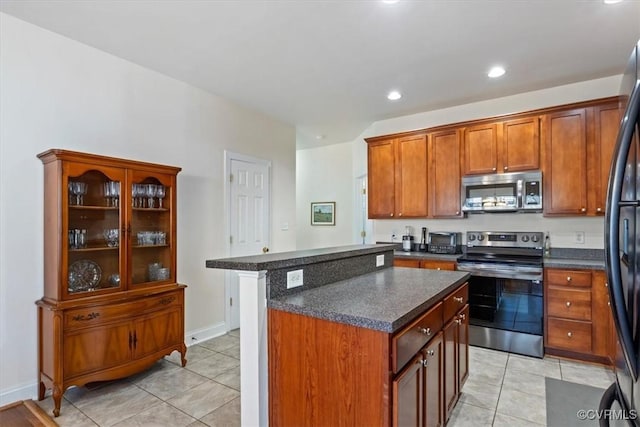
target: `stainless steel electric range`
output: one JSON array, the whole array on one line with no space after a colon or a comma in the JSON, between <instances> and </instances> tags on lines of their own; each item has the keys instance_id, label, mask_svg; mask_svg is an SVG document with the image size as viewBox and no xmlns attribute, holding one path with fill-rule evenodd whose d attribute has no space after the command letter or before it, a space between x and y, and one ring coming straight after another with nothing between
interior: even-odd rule
<instances>
[{"instance_id":1,"label":"stainless steel electric range","mask_svg":"<svg viewBox=\"0 0 640 427\"><path fill-rule=\"evenodd\" d=\"M485 232L475 231L467 233L466 253L457 259L457 269L472 273L469 283L469 296L470 316L469 341L472 345L543 358L543 232Z\"/></svg>"}]
</instances>

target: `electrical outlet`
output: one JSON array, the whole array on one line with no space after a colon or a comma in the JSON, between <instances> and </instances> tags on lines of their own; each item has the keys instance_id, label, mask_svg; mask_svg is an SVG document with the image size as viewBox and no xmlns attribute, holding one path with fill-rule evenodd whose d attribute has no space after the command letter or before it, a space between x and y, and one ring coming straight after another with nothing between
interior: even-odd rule
<instances>
[{"instance_id":1,"label":"electrical outlet","mask_svg":"<svg viewBox=\"0 0 640 427\"><path fill-rule=\"evenodd\" d=\"M583 231L576 231L574 234L574 243L579 244L584 244L585 242L585 232Z\"/></svg>"},{"instance_id":2,"label":"electrical outlet","mask_svg":"<svg viewBox=\"0 0 640 427\"><path fill-rule=\"evenodd\" d=\"M384 266L385 263L384 254L382 254L376 256L376 267L379 267Z\"/></svg>"},{"instance_id":3,"label":"electrical outlet","mask_svg":"<svg viewBox=\"0 0 640 427\"><path fill-rule=\"evenodd\" d=\"M296 270L287 272L287 289L298 287L303 285L303 269L298 269L300 270Z\"/></svg>"}]
</instances>

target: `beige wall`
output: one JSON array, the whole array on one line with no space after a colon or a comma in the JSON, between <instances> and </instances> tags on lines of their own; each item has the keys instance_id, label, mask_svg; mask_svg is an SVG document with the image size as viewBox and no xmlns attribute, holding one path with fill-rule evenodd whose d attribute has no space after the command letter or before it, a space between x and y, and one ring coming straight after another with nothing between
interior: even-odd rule
<instances>
[{"instance_id":1,"label":"beige wall","mask_svg":"<svg viewBox=\"0 0 640 427\"><path fill-rule=\"evenodd\" d=\"M37 368L36 351L37 334L35 301L42 296L43 167L36 155L50 148L62 148L178 166L184 168L178 177L178 280L188 285L186 296L186 333L199 337L224 328L224 272L204 268L206 259L225 256L223 181L224 149L272 161L272 224L289 223L289 231L273 225L271 232L272 251L295 250L295 128L244 108L216 96L95 49L0 13L0 404L19 399L35 397Z\"/></svg>"}]
</instances>

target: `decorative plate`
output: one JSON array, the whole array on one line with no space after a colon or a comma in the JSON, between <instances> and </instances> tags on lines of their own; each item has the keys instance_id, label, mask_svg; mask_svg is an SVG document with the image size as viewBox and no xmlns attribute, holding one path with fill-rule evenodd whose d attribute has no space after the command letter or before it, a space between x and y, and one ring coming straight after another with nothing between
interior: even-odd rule
<instances>
[{"instance_id":1,"label":"decorative plate","mask_svg":"<svg viewBox=\"0 0 640 427\"><path fill-rule=\"evenodd\" d=\"M75 262L69 267L68 280L68 288L69 292L89 291L94 289L100 281L102 272L98 264L90 260L80 260Z\"/></svg>"}]
</instances>

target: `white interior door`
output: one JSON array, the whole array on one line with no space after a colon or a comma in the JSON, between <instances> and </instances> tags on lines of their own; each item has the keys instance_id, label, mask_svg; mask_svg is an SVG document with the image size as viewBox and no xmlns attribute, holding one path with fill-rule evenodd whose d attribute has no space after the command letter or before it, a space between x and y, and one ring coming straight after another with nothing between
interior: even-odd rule
<instances>
[{"instance_id":1,"label":"white interior door","mask_svg":"<svg viewBox=\"0 0 640 427\"><path fill-rule=\"evenodd\" d=\"M229 202L230 256L234 257L260 254L268 250L269 246L270 215L270 163L265 160L242 158L229 158ZM228 276L229 281L227 302L228 312L228 331L240 327L239 306L238 274L232 271Z\"/></svg>"}]
</instances>

